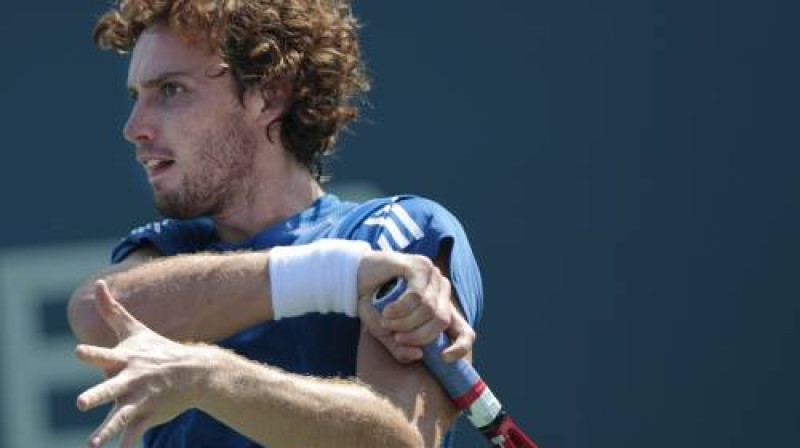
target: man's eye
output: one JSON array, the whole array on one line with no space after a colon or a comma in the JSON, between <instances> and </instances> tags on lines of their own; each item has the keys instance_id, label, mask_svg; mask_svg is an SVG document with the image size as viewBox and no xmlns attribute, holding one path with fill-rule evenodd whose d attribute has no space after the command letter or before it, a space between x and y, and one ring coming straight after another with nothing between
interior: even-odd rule
<instances>
[{"instance_id":1,"label":"man's eye","mask_svg":"<svg viewBox=\"0 0 800 448\"><path fill-rule=\"evenodd\" d=\"M161 85L161 92L164 97L169 98L183 92L185 89L181 86L175 83L168 82Z\"/></svg>"}]
</instances>

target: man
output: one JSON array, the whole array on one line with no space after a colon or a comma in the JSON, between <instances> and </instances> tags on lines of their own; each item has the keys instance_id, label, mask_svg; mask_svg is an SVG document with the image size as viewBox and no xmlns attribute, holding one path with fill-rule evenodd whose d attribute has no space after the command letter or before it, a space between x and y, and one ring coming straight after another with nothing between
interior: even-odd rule
<instances>
[{"instance_id":1,"label":"man","mask_svg":"<svg viewBox=\"0 0 800 448\"><path fill-rule=\"evenodd\" d=\"M132 52L128 78L129 91L136 102L124 130L149 178L158 210L169 219L134 230L112 251L113 266L78 288L70 304L70 321L81 342L115 349L79 345L78 356L103 370L109 380L78 397L83 410L111 401L117 402L104 423L90 438L90 446L99 446L127 427L123 444L130 445L141 432L159 423L144 436L148 447L192 447L427 446L452 445L448 431L459 413L422 364L420 347L446 330L455 341L443 356L453 359L467 355L475 335L467 323L476 323L482 307L480 276L466 237L457 220L439 205L415 196L381 198L358 205L341 201L321 189L322 158L331 152L339 131L358 113L351 101L367 89L348 2L332 0L123 1L99 20L94 36L101 48ZM364 299L358 302L358 320L346 315L315 313L273 321L272 248L305 245L321 238L363 240L376 249L420 254L426 258L397 256L405 276L420 279L398 302L379 316ZM376 289L378 276L369 276L375 284L358 286L361 297ZM180 344L172 341L214 342L230 352L207 345ZM373 253L376 264L393 262ZM320 271L308 271L310 281Z\"/></svg>"}]
</instances>

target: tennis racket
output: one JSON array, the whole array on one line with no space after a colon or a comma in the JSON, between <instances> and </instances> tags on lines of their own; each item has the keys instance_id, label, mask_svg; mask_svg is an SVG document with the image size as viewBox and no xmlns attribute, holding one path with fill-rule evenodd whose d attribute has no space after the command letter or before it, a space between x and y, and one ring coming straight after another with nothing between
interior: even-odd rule
<instances>
[{"instance_id":1,"label":"tennis racket","mask_svg":"<svg viewBox=\"0 0 800 448\"><path fill-rule=\"evenodd\" d=\"M539 448L528 436L527 437L511 418L471 364L462 359L452 363L445 362L439 354L450 344L448 336L442 333L437 340L423 347L423 361L445 389L456 406L466 413L468 420L479 430L493 446L505 448ZM399 298L406 288L406 280L401 278L385 284L373 297L373 305L378 311Z\"/></svg>"}]
</instances>

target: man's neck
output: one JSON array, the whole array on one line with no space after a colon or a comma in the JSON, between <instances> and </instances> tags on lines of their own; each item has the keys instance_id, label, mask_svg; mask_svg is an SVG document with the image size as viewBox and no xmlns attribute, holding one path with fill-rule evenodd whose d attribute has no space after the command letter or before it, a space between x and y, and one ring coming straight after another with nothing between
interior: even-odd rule
<instances>
[{"instance_id":1,"label":"man's neck","mask_svg":"<svg viewBox=\"0 0 800 448\"><path fill-rule=\"evenodd\" d=\"M245 240L266 229L306 209L322 196L324 192L321 186L308 170L295 166L271 179L267 177L260 183L238 197L236 203L222 212L212 217L215 223L218 235L223 242L236 242Z\"/></svg>"}]
</instances>

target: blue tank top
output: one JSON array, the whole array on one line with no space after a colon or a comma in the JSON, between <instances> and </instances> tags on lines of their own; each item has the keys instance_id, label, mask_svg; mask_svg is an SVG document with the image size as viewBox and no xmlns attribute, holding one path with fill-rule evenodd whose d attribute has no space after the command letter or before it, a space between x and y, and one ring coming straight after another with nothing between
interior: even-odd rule
<instances>
[{"instance_id":1,"label":"blue tank top","mask_svg":"<svg viewBox=\"0 0 800 448\"><path fill-rule=\"evenodd\" d=\"M199 252L222 252L236 250L261 250L279 246L306 244L321 238L355 239L369 242L373 248L425 255L434 259L443 247L450 249L450 278L469 323L475 327L482 313L483 295L479 270L463 228L455 217L437 203L420 197L407 195L376 199L360 204L341 201L331 194L322 197L307 209L257 234L249 240L234 244L219 242L212 221L206 218L186 220L165 220L151 223L133 230L117 244L112 253L112 262L117 264L138 248L152 246L166 256ZM360 331L360 320L341 315L312 313L299 317L261 323L217 343L247 358L279 367L287 371L323 377L352 377L356 375L356 356ZM150 430L144 437L144 446L151 448L252 448L261 446L231 429L199 410L189 410L166 423ZM453 434L451 430L443 440L441 447L452 447Z\"/></svg>"}]
</instances>

